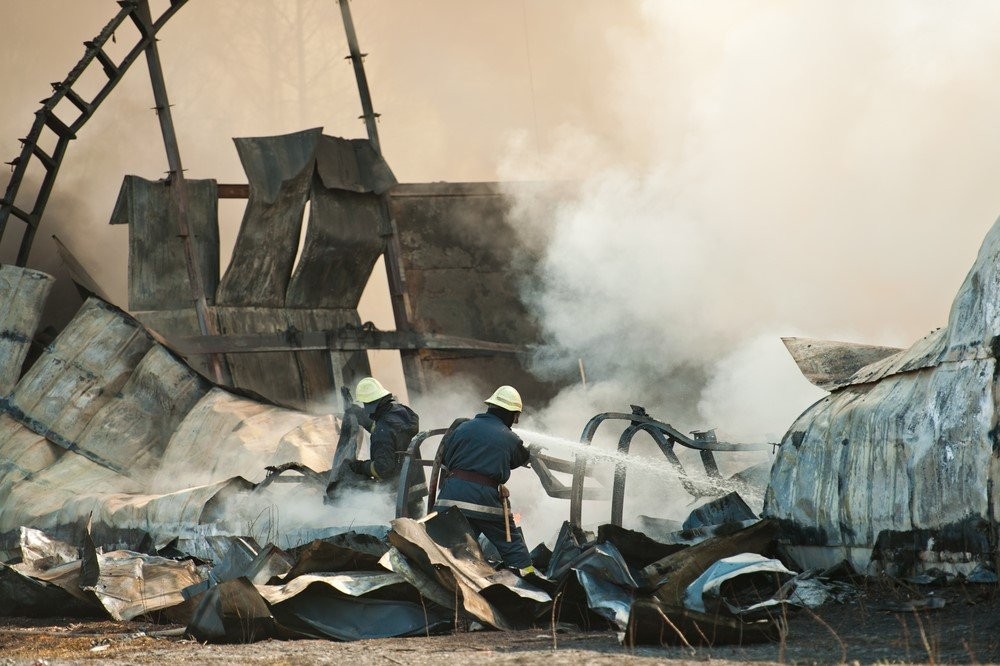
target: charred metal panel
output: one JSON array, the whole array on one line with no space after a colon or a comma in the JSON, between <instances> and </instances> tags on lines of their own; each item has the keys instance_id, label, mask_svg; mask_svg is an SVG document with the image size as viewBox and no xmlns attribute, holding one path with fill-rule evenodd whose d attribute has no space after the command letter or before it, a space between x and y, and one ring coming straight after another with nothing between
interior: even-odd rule
<instances>
[{"instance_id":1,"label":"charred metal panel","mask_svg":"<svg viewBox=\"0 0 1000 666\"><path fill-rule=\"evenodd\" d=\"M138 320L145 327L164 339L171 341L200 333L196 311L190 307L185 309L133 311L129 313ZM192 355L185 358L185 362L205 377L212 378L213 374L210 362L210 357L206 355ZM210 306L207 311L209 317L215 317L214 308Z\"/></svg>"},{"instance_id":2,"label":"charred metal panel","mask_svg":"<svg viewBox=\"0 0 1000 666\"><path fill-rule=\"evenodd\" d=\"M818 387L829 390L841 385L859 370L871 364L903 351L897 348L803 338L782 338L782 341L806 378Z\"/></svg>"},{"instance_id":3,"label":"charred metal panel","mask_svg":"<svg viewBox=\"0 0 1000 666\"><path fill-rule=\"evenodd\" d=\"M520 244L508 218L510 200L491 183L402 184L392 191L392 213L397 224L412 313L412 326L420 332L454 335L487 341L527 345L539 343L539 327L519 297L523 277L534 261L531 249ZM516 386L530 405L553 395L554 386L541 382L527 371L521 358L423 351L417 356L424 371L443 376L464 376L488 393L501 383Z\"/></svg>"},{"instance_id":4,"label":"charred metal panel","mask_svg":"<svg viewBox=\"0 0 1000 666\"><path fill-rule=\"evenodd\" d=\"M996 335L1000 328L1000 222L990 230L973 267L954 300L947 327L921 339L910 349L858 370L846 385L809 408L790 428L779 449L765 501L765 514L783 521L787 542L804 568L849 558L859 571L875 565L896 573L911 567L970 571L978 560L992 561L997 547L994 537L950 538L953 533L969 534L955 526L986 525L985 532L996 534L998 464ZM879 549L877 563L871 557L882 534L913 535L914 551L902 558L899 549Z\"/></svg>"},{"instance_id":5,"label":"charred metal panel","mask_svg":"<svg viewBox=\"0 0 1000 666\"><path fill-rule=\"evenodd\" d=\"M27 355L53 281L51 276L37 271L0 264L0 397L5 396L11 391L20 376L22 365Z\"/></svg>"},{"instance_id":6,"label":"charred metal panel","mask_svg":"<svg viewBox=\"0 0 1000 666\"><path fill-rule=\"evenodd\" d=\"M288 289L286 305L291 308L337 308L356 309L372 269L381 252L383 242L378 233L381 222L380 199L370 193L360 194L343 190L314 187L311 197L310 215L303 249Z\"/></svg>"},{"instance_id":7,"label":"charred metal panel","mask_svg":"<svg viewBox=\"0 0 1000 666\"><path fill-rule=\"evenodd\" d=\"M135 176L125 176L110 224L129 224L129 310L164 310L192 308L191 288L184 253L184 242L180 235L178 200L173 190L177 187L163 180L151 181ZM219 280L219 236L217 206L218 202L215 180L185 180L186 196L185 212L193 250L198 266L207 300L212 303Z\"/></svg>"},{"instance_id":8,"label":"charred metal panel","mask_svg":"<svg viewBox=\"0 0 1000 666\"><path fill-rule=\"evenodd\" d=\"M359 193L383 194L397 184L396 180L387 163L375 150L370 141L363 139L350 140L324 135L319 140L316 156L318 173L325 187Z\"/></svg>"},{"instance_id":9,"label":"charred metal panel","mask_svg":"<svg viewBox=\"0 0 1000 666\"><path fill-rule=\"evenodd\" d=\"M217 301L220 305L282 307L285 303L285 296L298 246L303 214L313 180L316 148L321 134L320 127L284 136L233 139L250 183L250 195L230 264L218 288Z\"/></svg>"}]
</instances>

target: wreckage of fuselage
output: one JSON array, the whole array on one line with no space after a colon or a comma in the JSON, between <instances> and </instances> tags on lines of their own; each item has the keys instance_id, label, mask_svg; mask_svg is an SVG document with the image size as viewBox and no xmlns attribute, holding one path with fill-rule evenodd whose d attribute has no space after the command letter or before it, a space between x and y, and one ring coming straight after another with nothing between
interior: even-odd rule
<instances>
[{"instance_id":1,"label":"wreckage of fuselage","mask_svg":"<svg viewBox=\"0 0 1000 666\"><path fill-rule=\"evenodd\" d=\"M997 552L998 420L997 357L1000 334L1000 220L990 230L972 268L954 299L947 326L931 333L904 350L787 339L786 344L808 379L832 392L808 408L790 427L779 448L765 502L765 515L781 520L789 551L803 567L824 567L846 559L859 571L906 574L938 569L947 572L969 574L978 566L989 567Z\"/></svg>"}]
</instances>

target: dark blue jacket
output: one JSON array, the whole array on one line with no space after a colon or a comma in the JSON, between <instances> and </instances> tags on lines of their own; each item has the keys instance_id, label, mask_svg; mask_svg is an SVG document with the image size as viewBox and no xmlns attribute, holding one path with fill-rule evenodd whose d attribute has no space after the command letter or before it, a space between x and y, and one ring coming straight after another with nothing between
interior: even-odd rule
<instances>
[{"instance_id":1,"label":"dark blue jacket","mask_svg":"<svg viewBox=\"0 0 1000 666\"><path fill-rule=\"evenodd\" d=\"M529 462L529 453L520 438L497 417L488 413L481 413L474 418L461 424L447 434L444 443L443 465L449 470L460 470L476 473L490 478L495 483L490 486L452 476L446 478L436 501L435 510L443 511L454 505L469 517L503 522L503 508L497 486L508 481L512 469L525 465Z\"/></svg>"},{"instance_id":2,"label":"dark blue jacket","mask_svg":"<svg viewBox=\"0 0 1000 666\"><path fill-rule=\"evenodd\" d=\"M371 428L370 447L371 458L369 469L372 476L381 480L395 479L399 473L402 457L397 453L406 451L412 438L419 432L419 416L407 406L393 401L389 403L387 409L380 409L376 414Z\"/></svg>"}]
</instances>

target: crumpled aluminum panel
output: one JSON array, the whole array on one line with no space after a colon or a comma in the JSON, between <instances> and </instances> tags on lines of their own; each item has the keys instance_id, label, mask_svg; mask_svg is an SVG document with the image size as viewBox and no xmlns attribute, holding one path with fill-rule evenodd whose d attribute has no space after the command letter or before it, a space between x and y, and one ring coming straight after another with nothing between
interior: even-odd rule
<instances>
[{"instance_id":1,"label":"crumpled aluminum panel","mask_svg":"<svg viewBox=\"0 0 1000 666\"><path fill-rule=\"evenodd\" d=\"M216 387L207 392L192 408L174 431L161 460L160 471L179 470L186 484L201 485L239 476L255 483L263 480L266 466L294 461L318 471L329 468L339 430L339 423L332 415L315 416L240 397ZM153 488L168 490L175 489L176 479L169 474L159 474L153 481ZM212 442L213 454L205 450L205 442Z\"/></svg>"},{"instance_id":2,"label":"crumpled aluminum panel","mask_svg":"<svg viewBox=\"0 0 1000 666\"><path fill-rule=\"evenodd\" d=\"M816 403L797 419L783 439L775 461L765 501L765 515L781 520L798 563L805 568L827 565L846 558L859 570L866 570L876 549L880 564L891 572L912 559L918 568L942 568L955 571L971 570L978 558L989 557L997 510L995 453L997 410L995 337L1000 330L1000 222L989 231L975 263L953 302L948 325L917 342L912 348L857 371L849 384Z\"/></svg>"},{"instance_id":3,"label":"crumpled aluminum panel","mask_svg":"<svg viewBox=\"0 0 1000 666\"><path fill-rule=\"evenodd\" d=\"M111 617L118 621L128 620L155 611L180 605L184 600L181 592L185 587L199 583L203 577L191 561L179 561L127 551L114 551L95 554L99 573L96 582L83 589L93 592Z\"/></svg>"},{"instance_id":4,"label":"crumpled aluminum panel","mask_svg":"<svg viewBox=\"0 0 1000 666\"><path fill-rule=\"evenodd\" d=\"M512 629L522 624L530 624L532 617L515 616L512 612L514 602L522 612L525 605L543 606L552 600L549 595L523 581L510 571L502 569L497 571L485 560L466 519L456 508L421 521L405 518L394 519L388 540L413 563L422 569L444 587L459 594L464 609L478 620L498 629Z\"/></svg>"},{"instance_id":5,"label":"crumpled aluminum panel","mask_svg":"<svg viewBox=\"0 0 1000 666\"><path fill-rule=\"evenodd\" d=\"M284 585L256 585L257 589L265 600L272 605L278 604L299 594L314 584L328 587L342 594L353 597L359 597L379 589L402 584L407 584L405 579L399 574L386 571L357 571L353 572L343 572L308 574L296 577Z\"/></svg>"}]
</instances>

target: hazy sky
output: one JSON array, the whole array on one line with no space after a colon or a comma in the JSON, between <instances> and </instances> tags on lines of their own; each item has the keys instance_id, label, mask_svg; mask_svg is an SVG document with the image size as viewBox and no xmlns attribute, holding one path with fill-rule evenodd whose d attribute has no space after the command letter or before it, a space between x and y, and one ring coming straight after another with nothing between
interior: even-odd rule
<instances>
[{"instance_id":1,"label":"hazy sky","mask_svg":"<svg viewBox=\"0 0 1000 666\"><path fill-rule=\"evenodd\" d=\"M782 363L778 335L798 334L904 346L946 321L948 307L986 232L1000 211L1000 86L1000 4L993 2L711 2L559 0L355 0L352 5L388 161L401 181L550 180L575 183L565 205L544 220L523 201L524 234L551 243L542 277L527 295L546 319L548 335L594 365L595 378L650 377L696 365L708 379L691 400L705 420L764 409L757 403L712 405L710 397L752 392L761 375L746 371L755 363ZM322 124L331 135L362 136L364 130L335 0L276 1L190 0L161 35L161 52L188 177L245 182L230 137L276 134ZM156 178L166 169L144 63L140 61L71 146L40 236L57 233L123 305L128 231L106 225L124 173ZM91 38L119 7L110 0L3 0L0 21L7 26L0 65L0 157L13 158L50 81L62 80ZM233 242L239 204L223 202L223 239ZM814 395L794 384L784 412L795 412ZM32 257L32 266L54 270L44 241Z\"/></svg>"}]
</instances>

